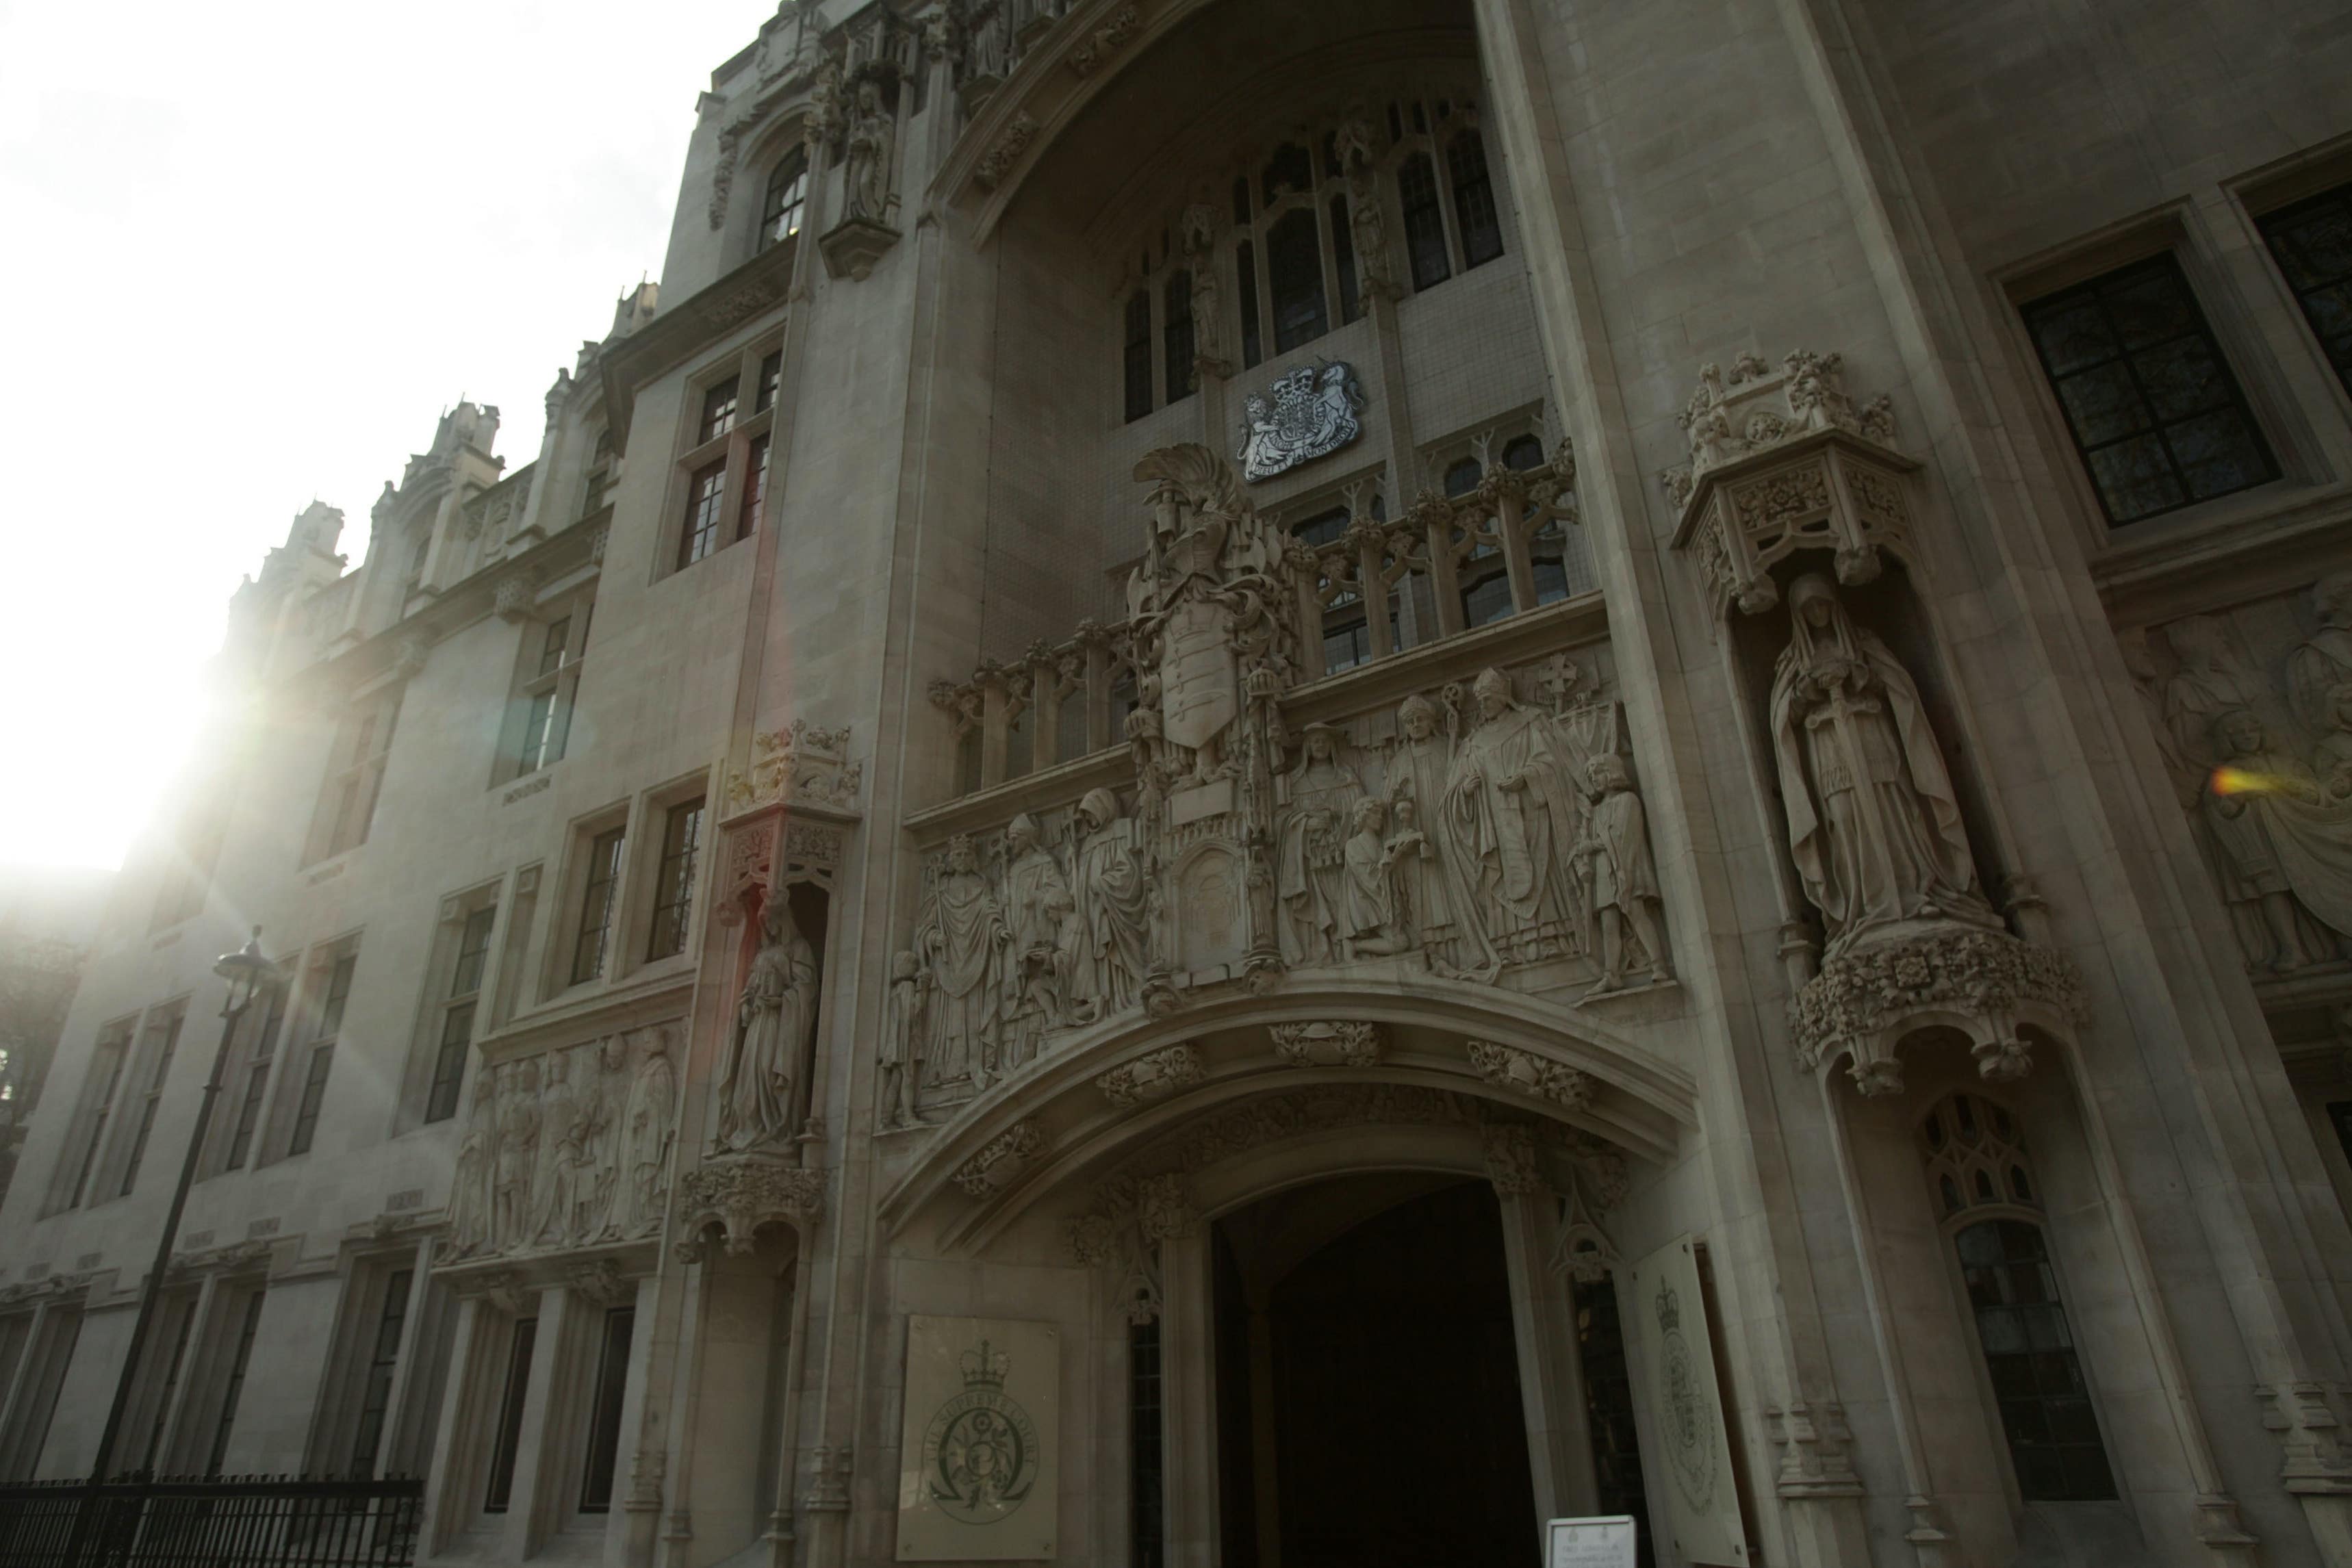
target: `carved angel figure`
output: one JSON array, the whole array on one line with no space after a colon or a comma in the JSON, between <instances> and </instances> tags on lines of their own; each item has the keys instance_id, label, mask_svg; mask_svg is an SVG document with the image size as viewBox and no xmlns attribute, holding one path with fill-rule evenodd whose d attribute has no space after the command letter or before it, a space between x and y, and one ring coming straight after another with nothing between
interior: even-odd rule
<instances>
[{"instance_id":1,"label":"carved angel figure","mask_svg":"<svg viewBox=\"0 0 2352 1568\"><path fill-rule=\"evenodd\" d=\"M1586 773L1591 802L1584 835L1576 846L1590 907L1600 926L1603 972L1590 995L1622 989L1628 963L1626 942L1629 928L1655 981L1672 979L1672 969L1658 915L1660 901L1643 803L1622 756L1604 752L1588 760Z\"/></svg>"},{"instance_id":2,"label":"carved angel figure","mask_svg":"<svg viewBox=\"0 0 2352 1568\"><path fill-rule=\"evenodd\" d=\"M1852 622L1827 577L1809 572L1790 586L1791 640L1777 664L1770 700L1770 726L1792 852L1807 897L1824 912L1832 956L1866 935L1921 921L1948 921L1990 926L1998 923L1978 892L1976 871L1952 785L1912 677L1875 635Z\"/></svg>"},{"instance_id":3,"label":"carved angel figure","mask_svg":"<svg viewBox=\"0 0 2352 1568\"><path fill-rule=\"evenodd\" d=\"M734 1046L720 1089L719 1136L728 1146L740 1150L790 1131L795 1078L814 1035L818 975L814 949L799 931L786 900L779 894L771 899L762 922L762 944L754 956L739 999Z\"/></svg>"}]
</instances>

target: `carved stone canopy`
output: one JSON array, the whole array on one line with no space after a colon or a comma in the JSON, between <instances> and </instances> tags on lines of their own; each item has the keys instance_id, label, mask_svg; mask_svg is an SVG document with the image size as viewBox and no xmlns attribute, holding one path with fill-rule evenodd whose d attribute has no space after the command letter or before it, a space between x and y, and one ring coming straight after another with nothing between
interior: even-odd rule
<instances>
[{"instance_id":1,"label":"carved stone canopy","mask_svg":"<svg viewBox=\"0 0 2352 1568\"><path fill-rule=\"evenodd\" d=\"M1689 436L1691 461L1660 476L1679 518L1673 546L1694 553L1718 614L1734 603L1745 613L1759 613L1779 601L1771 565L1801 548L1831 549L1841 582L1858 586L1878 576L1880 547L1904 544L1909 528L1905 477L1921 465L1893 448L1895 417L1885 393L1856 408L1842 388L1839 355L1798 350L1776 371L1754 355L1742 354L1727 379L1713 363L1702 368L1699 387L1677 420Z\"/></svg>"},{"instance_id":2,"label":"carved stone canopy","mask_svg":"<svg viewBox=\"0 0 2352 1568\"><path fill-rule=\"evenodd\" d=\"M684 1261L698 1261L703 1255L703 1233L715 1224L722 1232L725 1249L731 1257L750 1254L759 1227L779 1221L801 1228L818 1223L824 1212L825 1173L753 1155L714 1158L688 1172L680 1183L677 1253Z\"/></svg>"},{"instance_id":3,"label":"carved stone canopy","mask_svg":"<svg viewBox=\"0 0 2352 1568\"><path fill-rule=\"evenodd\" d=\"M2065 956L1995 930L1956 928L1856 946L1830 958L1794 999L1792 1019L1800 1064L1810 1070L1850 1052L1850 1071L1863 1094L1900 1094L1905 1085L1896 1050L1906 1038L1925 1030L1947 1028L1966 1035L1981 1076L1991 1081L2021 1078L2032 1066L2022 1025L2064 1038L2087 1017L2087 1005L2079 977Z\"/></svg>"}]
</instances>

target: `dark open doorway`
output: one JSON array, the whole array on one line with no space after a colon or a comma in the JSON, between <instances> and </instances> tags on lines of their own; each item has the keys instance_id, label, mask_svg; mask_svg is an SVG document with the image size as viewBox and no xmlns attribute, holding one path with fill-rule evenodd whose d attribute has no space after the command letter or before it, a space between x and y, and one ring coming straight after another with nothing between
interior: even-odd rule
<instances>
[{"instance_id":1,"label":"dark open doorway","mask_svg":"<svg viewBox=\"0 0 2352 1568\"><path fill-rule=\"evenodd\" d=\"M1219 1222L1217 1235L1219 1448L1223 1568L1533 1568L1539 1552L1499 1211L1487 1184L1403 1174L1335 1181L1276 1196Z\"/></svg>"}]
</instances>

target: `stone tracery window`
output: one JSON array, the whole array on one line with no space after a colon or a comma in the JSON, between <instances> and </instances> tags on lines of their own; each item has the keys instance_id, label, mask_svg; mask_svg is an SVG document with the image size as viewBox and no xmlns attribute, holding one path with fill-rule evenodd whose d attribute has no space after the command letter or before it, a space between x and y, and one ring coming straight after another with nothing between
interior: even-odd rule
<instances>
[{"instance_id":1,"label":"stone tracery window","mask_svg":"<svg viewBox=\"0 0 2352 1568\"><path fill-rule=\"evenodd\" d=\"M1214 248L1219 272L1230 259L1233 293L1223 301L1230 335L1214 336L1244 369L1298 348L1362 317L1369 307L1364 279L1393 277L1390 256L1362 256L1354 205L1369 187L1388 220L1386 251L1401 240L1412 290L1426 289L1504 254L1499 201L1472 104L1466 99L1400 97L1385 106L1388 137L1363 131L1370 169L1345 167L1339 110L1313 136L1290 135L1246 162L1229 187L1232 230ZM1155 378L1166 405L1195 390L1191 360L1199 329L1189 288L1194 259L1171 248L1163 231L1121 296L1121 364L1125 417L1131 422L1153 412ZM1156 328L1161 358L1150 364Z\"/></svg>"},{"instance_id":2,"label":"stone tracery window","mask_svg":"<svg viewBox=\"0 0 2352 1568\"><path fill-rule=\"evenodd\" d=\"M1939 1102L1920 1127L1935 1207L1950 1234L2021 1497L2028 1501L2100 1500L2117 1495L2040 1218L2041 1189L2013 1117L1996 1102L1958 1092Z\"/></svg>"}]
</instances>

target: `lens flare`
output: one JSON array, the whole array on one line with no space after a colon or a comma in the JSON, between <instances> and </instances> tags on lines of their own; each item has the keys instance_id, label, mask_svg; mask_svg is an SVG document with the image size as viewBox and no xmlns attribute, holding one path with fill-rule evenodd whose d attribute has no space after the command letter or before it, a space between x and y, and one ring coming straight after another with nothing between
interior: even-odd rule
<instances>
[{"instance_id":1,"label":"lens flare","mask_svg":"<svg viewBox=\"0 0 2352 1568\"><path fill-rule=\"evenodd\" d=\"M2211 793L2222 797L2286 793L2291 781L2277 775L2252 771L2221 765L2213 769L2209 783Z\"/></svg>"}]
</instances>

